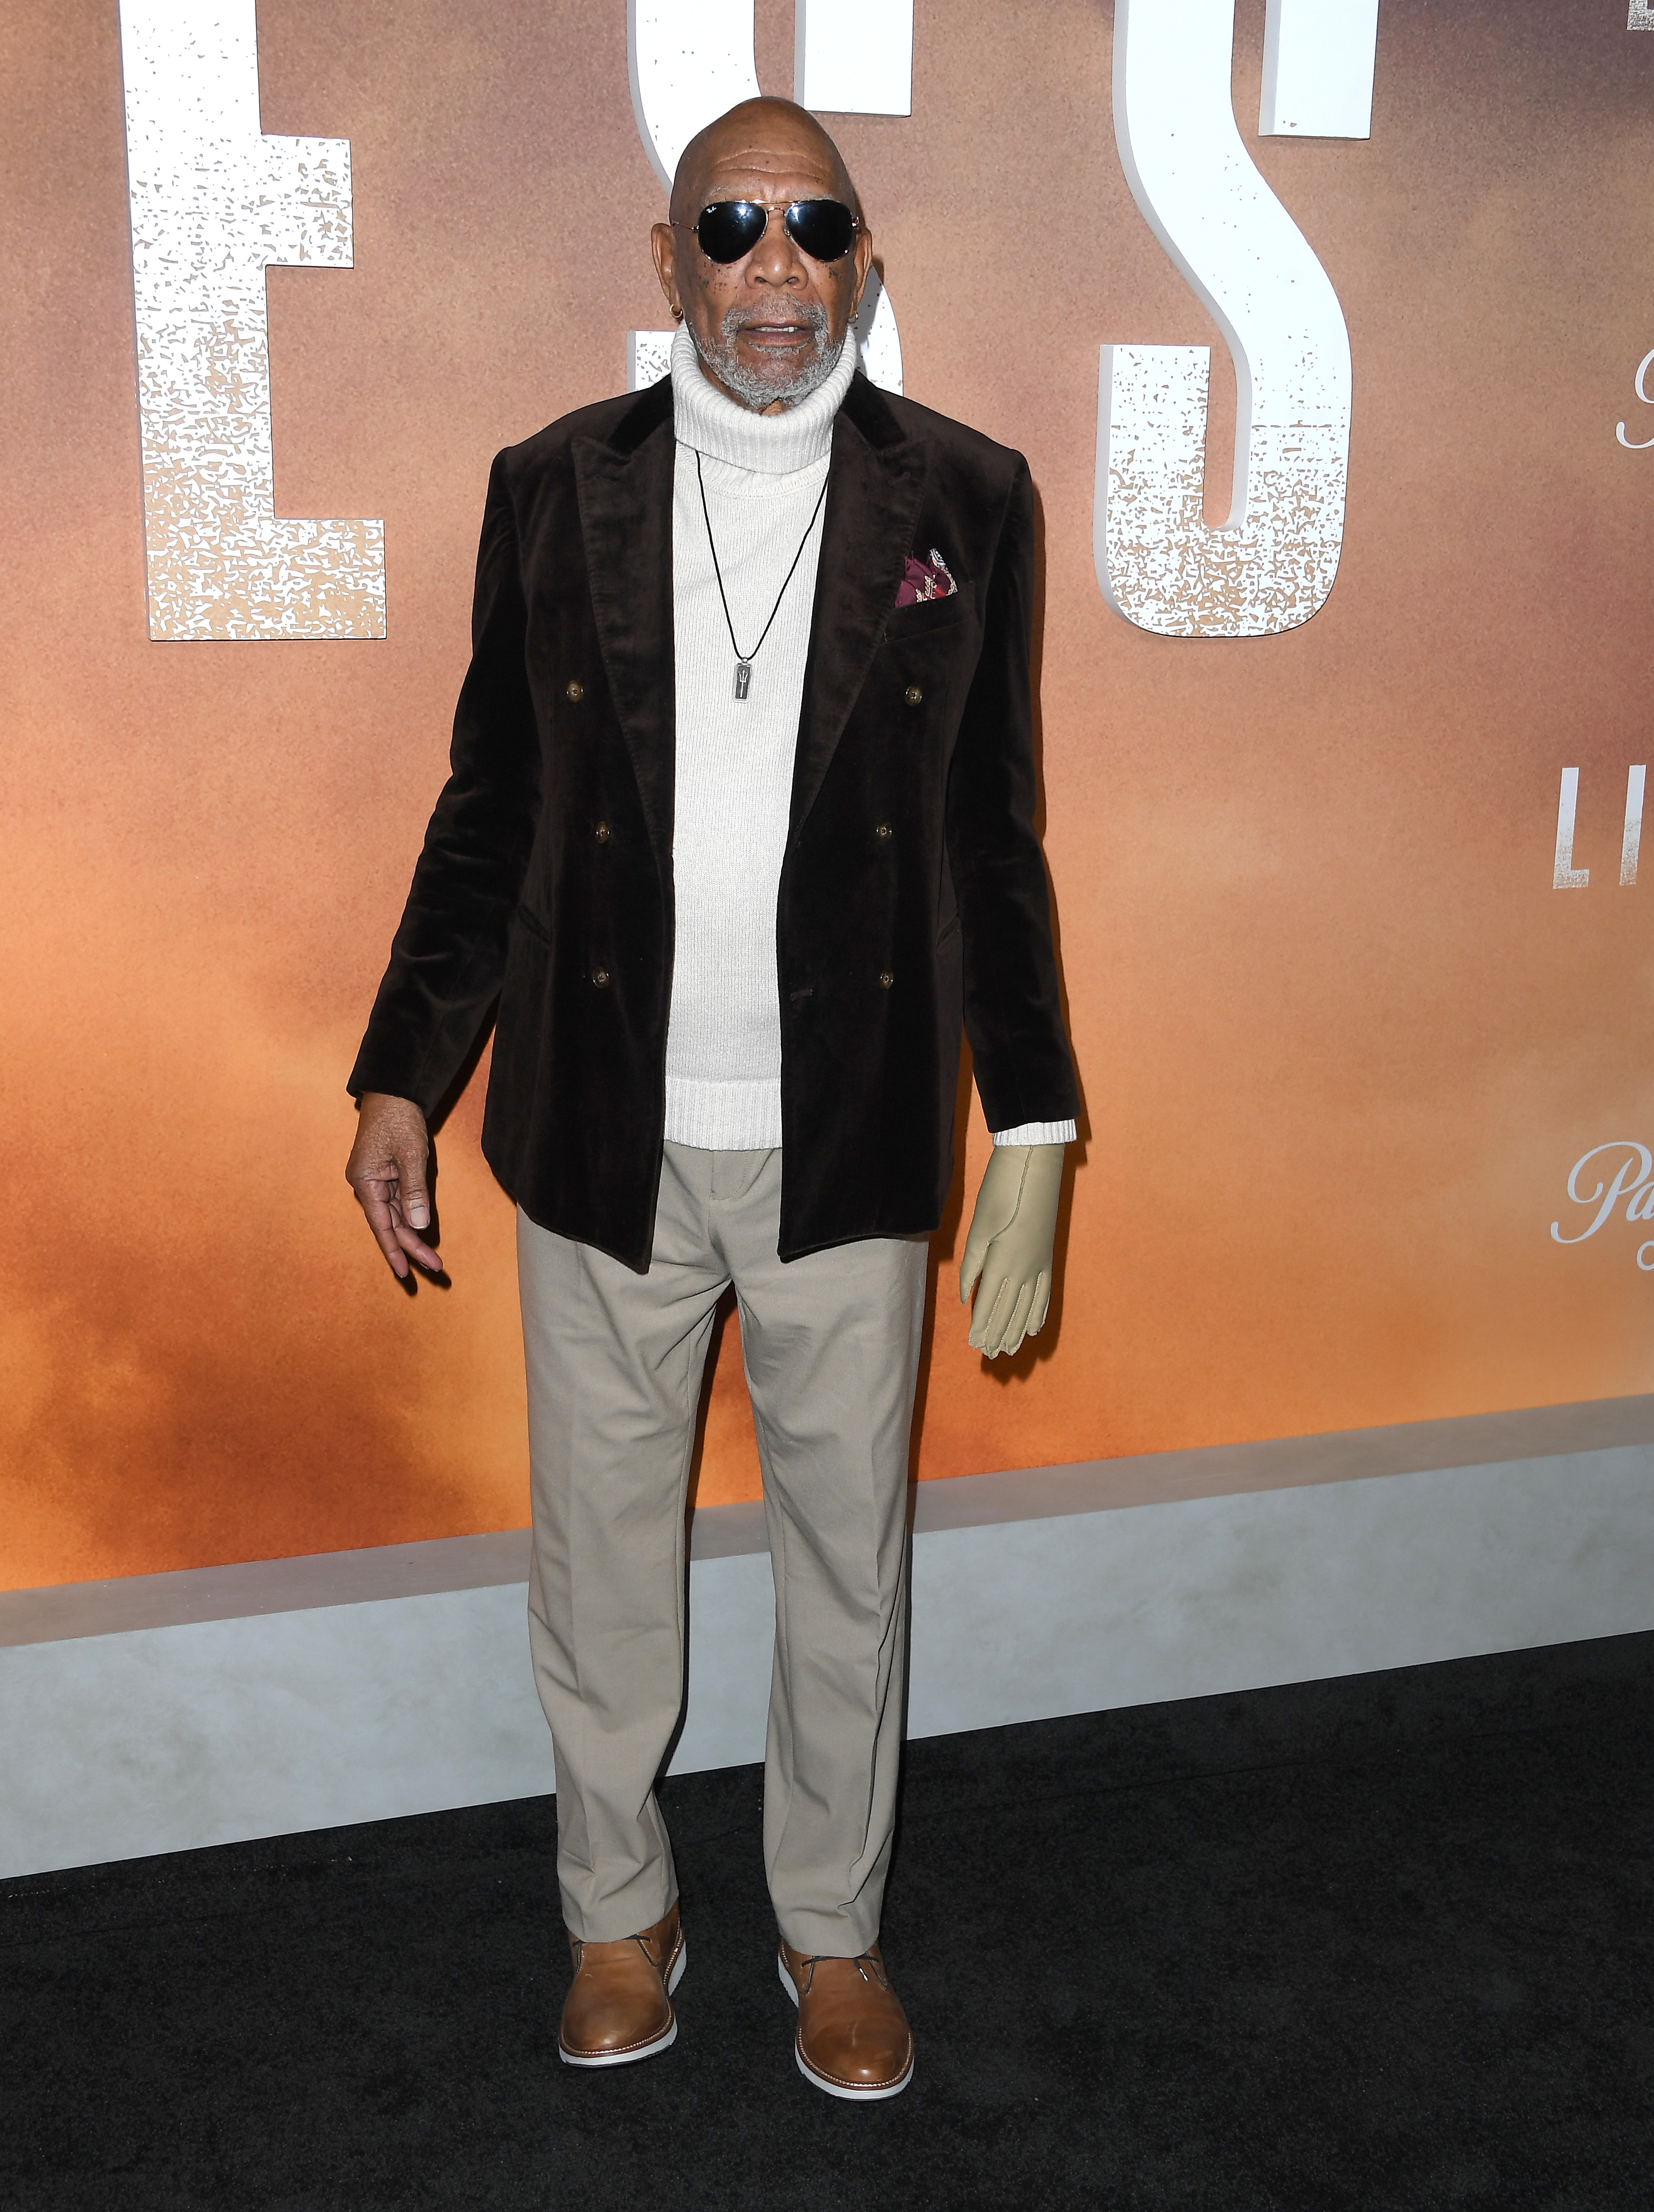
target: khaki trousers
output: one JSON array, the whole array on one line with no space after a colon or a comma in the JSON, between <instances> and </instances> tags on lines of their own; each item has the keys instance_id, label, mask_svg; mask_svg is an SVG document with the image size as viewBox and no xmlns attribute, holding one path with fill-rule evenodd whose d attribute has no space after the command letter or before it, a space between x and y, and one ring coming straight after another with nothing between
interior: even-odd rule
<instances>
[{"instance_id":1,"label":"khaki trousers","mask_svg":"<svg viewBox=\"0 0 1654 2212\"><path fill-rule=\"evenodd\" d=\"M777 1609L766 1762L763 1850L781 1935L806 1954L856 1955L876 1939L892 1838L899 1760L906 1617L906 1487L926 1276L927 1239L864 1240L782 1264L777 1255L781 1153L665 1147L651 1266L646 1275L518 1217L519 1272L527 1364L534 1533L529 1626L536 1679L555 1750L560 1886L567 1927L583 1941L617 1941L660 1919L678 1894L673 1860L654 1787L684 1698L686 1492L705 1364L718 1298L733 1281L760 1461Z\"/></svg>"}]
</instances>

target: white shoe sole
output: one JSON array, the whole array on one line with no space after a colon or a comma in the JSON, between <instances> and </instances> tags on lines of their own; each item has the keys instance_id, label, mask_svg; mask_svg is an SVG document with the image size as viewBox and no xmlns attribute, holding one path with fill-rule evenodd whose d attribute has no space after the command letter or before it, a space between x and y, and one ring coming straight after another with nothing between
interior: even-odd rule
<instances>
[{"instance_id":1,"label":"white shoe sole","mask_svg":"<svg viewBox=\"0 0 1654 2212\"><path fill-rule=\"evenodd\" d=\"M799 2072L809 2083L830 2095L846 2101L866 2102L888 2100L901 2094L912 2082L914 2069L912 2057L906 2072L894 2083L875 2088L857 2088L830 2080L809 2066L796 2038L795 2058ZM797 2008L800 2003L798 1990L788 1969L784 1955L778 1950L777 1961L780 1983Z\"/></svg>"},{"instance_id":2,"label":"white shoe sole","mask_svg":"<svg viewBox=\"0 0 1654 2212\"><path fill-rule=\"evenodd\" d=\"M559 2057L565 2064L584 2068L608 2067L638 2062L664 2051L676 2041L678 2029L675 2011L665 2031L658 2037L639 2046L618 2051L586 2055L571 2054L559 2039ZM669 2000L681 1982L687 1962L687 1939L681 1937L673 1963L669 1970L665 1985Z\"/></svg>"}]
</instances>

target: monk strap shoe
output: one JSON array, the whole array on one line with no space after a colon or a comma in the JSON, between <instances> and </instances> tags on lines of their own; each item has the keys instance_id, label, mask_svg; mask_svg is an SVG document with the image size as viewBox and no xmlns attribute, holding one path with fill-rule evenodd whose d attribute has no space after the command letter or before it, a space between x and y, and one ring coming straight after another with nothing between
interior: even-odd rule
<instances>
[{"instance_id":1,"label":"monk strap shoe","mask_svg":"<svg viewBox=\"0 0 1654 2212\"><path fill-rule=\"evenodd\" d=\"M800 2073L825 2093L850 2101L869 2101L894 2097L907 2087L913 2072L913 2041L904 2011L888 1980L877 1944L855 1958L810 1955L794 1951L783 1940L778 1955L779 1979L800 2010L794 2051Z\"/></svg>"},{"instance_id":2,"label":"monk strap shoe","mask_svg":"<svg viewBox=\"0 0 1654 2212\"><path fill-rule=\"evenodd\" d=\"M687 1956L676 1903L659 1922L633 1936L608 1942L585 1942L568 1933L575 1974L565 2002L559 2030L559 2056L566 2064L592 2068L631 2063L665 2051L676 2039L677 2028L671 1996L682 1977Z\"/></svg>"}]
</instances>

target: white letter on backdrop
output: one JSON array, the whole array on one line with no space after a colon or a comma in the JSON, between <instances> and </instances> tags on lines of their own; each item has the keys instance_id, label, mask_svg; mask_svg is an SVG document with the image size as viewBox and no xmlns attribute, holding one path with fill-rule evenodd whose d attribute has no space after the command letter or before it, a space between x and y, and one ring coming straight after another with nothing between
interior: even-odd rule
<instances>
[{"instance_id":1,"label":"white letter on backdrop","mask_svg":"<svg viewBox=\"0 0 1654 2212\"><path fill-rule=\"evenodd\" d=\"M1590 1225L1574 1237L1563 1236L1559 1221L1552 1222L1550 1232L1554 1241L1566 1244L1588 1240L1602 1227L1619 1200L1630 1188L1633 1206L1644 1182L1654 1170L1654 1158L1648 1148L1633 1140L1618 1140L1593 1148L1575 1163L1567 1180L1567 1197L1578 1205L1601 1205ZM1589 1196L1578 1188L1579 1173L1601 1155L1623 1151L1627 1154L1610 1183L1605 1186L1600 1179ZM1627 1220L1638 1218L1628 1204Z\"/></svg>"},{"instance_id":2,"label":"white letter on backdrop","mask_svg":"<svg viewBox=\"0 0 1654 2212\"><path fill-rule=\"evenodd\" d=\"M1209 348L1117 344L1101 348L1094 537L1097 576L1110 605L1139 627L1166 635L1233 637L1277 634L1309 620L1331 592L1342 545L1351 406L1349 338L1336 294L1318 258L1244 150L1230 97L1234 0L1116 0L1113 118L1122 166L1139 208L1175 265L1221 326L1234 362L1238 399L1233 501L1227 524L1215 532L1203 520Z\"/></svg>"},{"instance_id":3,"label":"white letter on backdrop","mask_svg":"<svg viewBox=\"0 0 1654 2212\"><path fill-rule=\"evenodd\" d=\"M277 520L275 505L265 268L271 264L352 266L351 183L348 141L261 133L254 0L122 0L120 13L138 362L149 635L153 640L383 638L385 630L383 521Z\"/></svg>"},{"instance_id":4,"label":"white letter on backdrop","mask_svg":"<svg viewBox=\"0 0 1654 2212\"><path fill-rule=\"evenodd\" d=\"M1645 404L1654 404L1646 388L1646 378L1649 368L1654 362L1654 350L1651 350L1640 362L1633 382L1637 398ZM1654 437L1645 441L1632 441L1626 435L1626 422L1622 422L1616 426L1617 441L1630 450L1645 450L1654 445Z\"/></svg>"},{"instance_id":5,"label":"white letter on backdrop","mask_svg":"<svg viewBox=\"0 0 1654 2212\"><path fill-rule=\"evenodd\" d=\"M1622 886L1633 885L1637 883L1646 772L1645 763L1629 767L1622 836L1622 848L1620 881Z\"/></svg>"},{"instance_id":6,"label":"white letter on backdrop","mask_svg":"<svg viewBox=\"0 0 1654 2212\"><path fill-rule=\"evenodd\" d=\"M907 116L911 112L913 0L796 0L795 99L811 110Z\"/></svg>"},{"instance_id":7,"label":"white letter on backdrop","mask_svg":"<svg viewBox=\"0 0 1654 2212\"><path fill-rule=\"evenodd\" d=\"M740 101L760 97L754 49L754 0L627 0L629 71L635 121L642 142L660 180L669 191L683 149L704 125Z\"/></svg>"},{"instance_id":8,"label":"white letter on backdrop","mask_svg":"<svg viewBox=\"0 0 1654 2212\"><path fill-rule=\"evenodd\" d=\"M1556 890L1589 887L1590 869L1576 869L1572 865L1578 778L1578 766L1564 767L1560 778L1554 854L1553 888Z\"/></svg>"},{"instance_id":9,"label":"white letter on backdrop","mask_svg":"<svg viewBox=\"0 0 1654 2212\"><path fill-rule=\"evenodd\" d=\"M1268 0L1259 134L1361 139L1370 137L1378 0Z\"/></svg>"},{"instance_id":10,"label":"white letter on backdrop","mask_svg":"<svg viewBox=\"0 0 1654 2212\"><path fill-rule=\"evenodd\" d=\"M669 192L683 148L705 125L741 101L760 96L754 50L754 0L627 0L628 70L637 130L657 176ZM840 33L818 22L814 34L835 97L830 101L799 93L800 104L863 112L907 112L879 104L891 86L898 50L906 75L911 78L912 5L879 11L906 21L900 40L886 24L873 40L874 72L867 81L851 76ZM875 270L865 287L857 326L862 365L872 382L898 392L903 389L900 344L894 311ZM628 389L654 380L648 371L671 332L628 333ZM798 0L797 72L807 69L805 0ZM845 10L859 21L861 0Z\"/></svg>"}]
</instances>

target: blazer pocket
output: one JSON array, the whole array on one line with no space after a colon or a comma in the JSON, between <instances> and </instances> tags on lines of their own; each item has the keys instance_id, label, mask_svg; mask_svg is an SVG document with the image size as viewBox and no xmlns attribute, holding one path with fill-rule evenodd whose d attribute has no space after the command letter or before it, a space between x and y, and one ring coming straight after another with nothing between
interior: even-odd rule
<instances>
[{"instance_id":1,"label":"blazer pocket","mask_svg":"<svg viewBox=\"0 0 1654 2212\"><path fill-rule=\"evenodd\" d=\"M884 641L890 644L912 642L948 629L965 621L973 611L969 586L964 586L944 599L914 602L902 607L893 607L887 617L883 634Z\"/></svg>"}]
</instances>

